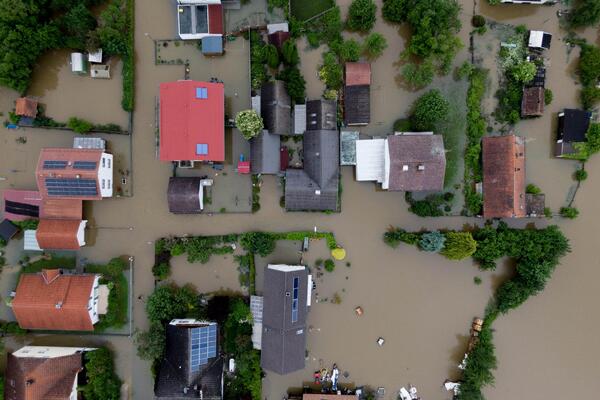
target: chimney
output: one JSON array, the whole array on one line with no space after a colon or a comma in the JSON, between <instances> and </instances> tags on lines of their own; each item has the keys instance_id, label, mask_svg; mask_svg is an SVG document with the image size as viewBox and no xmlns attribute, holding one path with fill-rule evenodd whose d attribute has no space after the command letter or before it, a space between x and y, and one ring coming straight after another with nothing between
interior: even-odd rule
<instances>
[{"instance_id":1,"label":"chimney","mask_svg":"<svg viewBox=\"0 0 600 400\"><path fill-rule=\"evenodd\" d=\"M424 171L425 169L425 165L421 164L419 164L417 168L419 172L420 171Z\"/></svg>"},{"instance_id":2,"label":"chimney","mask_svg":"<svg viewBox=\"0 0 600 400\"><path fill-rule=\"evenodd\" d=\"M402 170L403 171L405 172L409 170L409 166L407 165L403 165Z\"/></svg>"},{"instance_id":3,"label":"chimney","mask_svg":"<svg viewBox=\"0 0 600 400\"><path fill-rule=\"evenodd\" d=\"M35 382L34 379L28 379L26 382L26 386L30 386Z\"/></svg>"}]
</instances>

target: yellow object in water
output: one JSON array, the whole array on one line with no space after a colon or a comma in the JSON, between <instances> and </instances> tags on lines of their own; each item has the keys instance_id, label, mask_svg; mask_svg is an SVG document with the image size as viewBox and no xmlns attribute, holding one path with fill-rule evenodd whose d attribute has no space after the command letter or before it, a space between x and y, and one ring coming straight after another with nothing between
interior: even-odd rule
<instances>
[{"instance_id":1,"label":"yellow object in water","mask_svg":"<svg viewBox=\"0 0 600 400\"><path fill-rule=\"evenodd\" d=\"M345 249L341 248L335 248L337 249L333 249L331 252L332 257L337 260L341 260L345 259L346 255L346 253Z\"/></svg>"}]
</instances>

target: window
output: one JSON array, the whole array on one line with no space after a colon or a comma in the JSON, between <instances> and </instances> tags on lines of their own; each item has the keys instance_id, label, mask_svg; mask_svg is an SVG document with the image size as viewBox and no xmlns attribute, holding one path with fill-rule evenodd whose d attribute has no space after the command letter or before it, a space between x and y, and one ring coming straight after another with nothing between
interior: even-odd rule
<instances>
[{"instance_id":1,"label":"window","mask_svg":"<svg viewBox=\"0 0 600 400\"><path fill-rule=\"evenodd\" d=\"M197 144L196 147L196 155L208 155L208 144Z\"/></svg>"},{"instance_id":2,"label":"window","mask_svg":"<svg viewBox=\"0 0 600 400\"><path fill-rule=\"evenodd\" d=\"M296 277L293 280L293 288L292 309L292 313L291 320L292 318L292 323L294 323L298 321L298 305L299 283L299 279L300 278Z\"/></svg>"},{"instance_id":3,"label":"window","mask_svg":"<svg viewBox=\"0 0 600 400\"><path fill-rule=\"evenodd\" d=\"M107 159L107 167L110 168L111 168L111 159L109 159L111 158Z\"/></svg>"},{"instance_id":4,"label":"window","mask_svg":"<svg viewBox=\"0 0 600 400\"><path fill-rule=\"evenodd\" d=\"M208 97L207 88L201 87L197 88L196 89L196 99L207 99Z\"/></svg>"},{"instance_id":5,"label":"window","mask_svg":"<svg viewBox=\"0 0 600 400\"><path fill-rule=\"evenodd\" d=\"M107 182L107 188L110 189L111 189L111 182L110 178Z\"/></svg>"},{"instance_id":6,"label":"window","mask_svg":"<svg viewBox=\"0 0 600 400\"><path fill-rule=\"evenodd\" d=\"M104 157L102 159L102 166L104 169L105 165L105 161L106 161Z\"/></svg>"},{"instance_id":7,"label":"window","mask_svg":"<svg viewBox=\"0 0 600 400\"><path fill-rule=\"evenodd\" d=\"M102 189L105 189L105 179L102 179Z\"/></svg>"}]
</instances>

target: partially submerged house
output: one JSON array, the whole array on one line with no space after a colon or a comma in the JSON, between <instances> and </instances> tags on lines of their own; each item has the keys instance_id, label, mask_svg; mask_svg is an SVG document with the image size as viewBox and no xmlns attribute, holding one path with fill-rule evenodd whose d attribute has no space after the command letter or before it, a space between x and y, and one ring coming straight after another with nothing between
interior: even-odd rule
<instances>
[{"instance_id":1,"label":"partially submerged house","mask_svg":"<svg viewBox=\"0 0 600 400\"><path fill-rule=\"evenodd\" d=\"M24 236L25 240L24 249L30 251L55 250L64 250L77 251L86 244L85 239L85 229L87 224L87 220L75 219L40 219L36 230L26 230Z\"/></svg>"},{"instance_id":2,"label":"partially submerged house","mask_svg":"<svg viewBox=\"0 0 600 400\"><path fill-rule=\"evenodd\" d=\"M251 170L253 174L278 174L280 171L280 147L281 145L280 136L271 133L265 129L257 136L250 140L251 158Z\"/></svg>"},{"instance_id":3,"label":"partially submerged house","mask_svg":"<svg viewBox=\"0 0 600 400\"><path fill-rule=\"evenodd\" d=\"M261 104L260 108L264 126L271 134L280 135L290 135L292 131L291 99L286 89L283 81L278 80L264 83L261 90Z\"/></svg>"},{"instance_id":4,"label":"partially submerged house","mask_svg":"<svg viewBox=\"0 0 600 400\"><path fill-rule=\"evenodd\" d=\"M381 184L383 190L416 192L423 191L439 191L443 190L445 174L446 160L442 135L435 135L431 132L420 132L416 133L406 133L391 135L384 139L356 140L356 181L375 181Z\"/></svg>"},{"instance_id":5,"label":"partially submerged house","mask_svg":"<svg viewBox=\"0 0 600 400\"><path fill-rule=\"evenodd\" d=\"M84 331L94 331L94 326L99 320L100 312L106 312L106 306L108 302L108 291L100 289L100 274L65 274L61 269L51 269L36 273L23 273L20 277L11 306L20 327L24 329L37 330Z\"/></svg>"},{"instance_id":6,"label":"partially submerged house","mask_svg":"<svg viewBox=\"0 0 600 400\"><path fill-rule=\"evenodd\" d=\"M483 176L483 217L488 218L518 218L527 216L526 199L525 156L525 138L513 135L508 136L484 137L482 141Z\"/></svg>"},{"instance_id":7,"label":"partially submerged house","mask_svg":"<svg viewBox=\"0 0 600 400\"><path fill-rule=\"evenodd\" d=\"M218 325L214 322L209 322L190 319L171 320L166 329L166 345L164 357L160 364L155 381L154 393L157 400L194 398L206 400L221 400L223 391L223 359L219 356L218 335Z\"/></svg>"},{"instance_id":8,"label":"partially submerged house","mask_svg":"<svg viewBox=\"0 0 600 400\"><path fill-rule=\"evenodd\" d=\"M335 100L330 100L320 99L318 100L311 100L306 102L306 130L337 130L337 104Z\"/></svg>"},{"instance_id":9,"label":"partially submerged house","mask_svg":"<svg viewBox=\"0 0 600 400\"><path fill-rule=\"evenodd\" d=\"M62 199L97 200L107 197L113 197L113 155L107 153L100 149L49 148L45 148L41 150L36 171L37 186L42 198Z\"/></svg>"},{"instance_id":10,"label":"partially submerged house","mask_svg":"<svg viewBox=\"0 0 600 400\"><path fill-rule=\"evenodd\" d=\"M281 50L283 43L290 38L289 27L287 22L268 24L267 27L268 40L269 44L273 44L280 50Z\"/></svg>"},{"instance_id":11,"label":"partially submerged house","mask_svg":"<svg viewBox=\"0 0 600 400\"><path fill-rule=\"evenodd\" d=\"M168 200L169 212L176 214L192 214L201 213L204 208L204 188L213 184L212 179L203 179L199 177L170 177L167 196Z\"/></svg>"},{"instance_id":12,"label":"partially submerged house","mask_svg":"<svg viewBox=\"0 0 600 400\"><path fill-rule=\"evenodd\" d=\"M545 103L545 93L544 87L536 86L531 87L524 87L523 92L521 106L521 117L538 117L543 115Z\"/></svg>"},{"instance_id":13,"label":"partially submerged house","mask_svg":"<svg viewBox=\"0 0 600 400\"><path fill-rule=\"evenodd\" d=\"M349 126L356 125L367 125L370 121L370 96L371 74L371 67L369 63L363 62L347 62L345 66L344 106L344 118L345 124Z\"/></svg>"},{"instance_id":14,"label":"partially submerged house","mask_svg":"<svg viewBox=\"0 0 600 400\"><path fill-rule=\"evenodd\" d=\"M535 49L546 50L550 49L551 44L552 36L551 34L543 31L529 30L528 48Z\"/></svg>"},{"instance_id":15,"label":"partially submerged house","mask_svg":"<svg viewBox=\"0 0 600 400\"><path fill-rule=\"evenodd\" d=\"M85 384L84 376L85 372L84 353L96 350L91 348L33 346L25 346L14 352L7 354L7 360L5 376L4 395L4 400L75 400L79 398L78 387Z\"/></svg>"},{"instance_id":16,"label":"partially submerged house","mask_svg":"<svg viewBox=\"0 0 600 400\"><path fill-rule=\"evenodd\" d=\"M566 109L558 114L558 125L557 138L555 148L555 157L564 157L578 153L577 145L587 141L586 135L591 123L592 114L588 111L576 109Z\"/></svg>"},{"instance_id":17,"label":"partially submerged house","mask_svg":"<svg viewBox=\"0 0 600 400\"><path fill-rule=\"evenodd\" d=\"M32 98L28 97L23 97L16 100L15 109L15 113L17 116L31 118L36 118L38 111L38 101Z\"/></svg>"},{"instance_id":18,"label":"partially submerged house","mask_svg":"<svg viewBox=\"0 0 600 400\"><path fill-rule=\"evenodd\" d=\"M223 7L220 0L177 0L177 11L178 33L181 39L188 40L197 40L209 36L217 36L221 37L224 33Z\"/></svg>"},{"instance_id":19,"label":"partially submerged house","mask_svg":"<svg viewBox=\"0 0 600 400\"><path fill-rule=\"evenodd\" d=\"M312 277L305 266L277 265L270 265L265 269L262 323L261 365L264 369L283 375L303 369L305 365L306 335L306 319L311 301Z\"/></svg>"},{"instance_id":20,"label":"partially submerged house","mask_svg":"<svg viewBox=\"0 0 600 400\"><path fill-rule=\"evenodd\" d=\"M191 167L196 162L224 162L225 156L224 84L220 83L204 82L188 80L179 81L160 84L160 131L159 160L177 162L181 166Z\"/></svg>"}]
</instances>

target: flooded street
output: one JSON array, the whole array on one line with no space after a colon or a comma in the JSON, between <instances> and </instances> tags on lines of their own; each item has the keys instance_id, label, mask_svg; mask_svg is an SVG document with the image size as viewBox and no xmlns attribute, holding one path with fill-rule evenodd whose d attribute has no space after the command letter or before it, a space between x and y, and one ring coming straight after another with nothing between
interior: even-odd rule
<instances>
[{"instance_id":1,"label":"flooded street","mask_svg":"<svg viewBox=\"0 0 600 400\"><path fill-rule=\"evenodd\" d=\"M501 266L494 272L480 272L471 261L455 262L405 246L393 249L383 244L382 235L391 224L410 230L460 227L483 221L457 217L422 219L408 212L403 193L376 192L372 184L355 182L353 168L343 167L342 213L331 215L316 213L285 213L278 203L282 192L276 177L266 177L261 192L261 210L255 214L237 214L182 216L168 213L166 190L172 165L155 160L155 102L160 82L182 79L183 66L154 65L154 39L173 38L175 19L172 3L159 0L144 0L136 8L136 105L133 140L133 198L104 199L89 206L96 226L94 246L82 247L81 256L102 261L124 254L135 256L133 299L153 291L154 240L167 235L207 235L256 230L272 231L311 230L331 231L347 251L350 268L341 263L318 284L319 296L330 297L336 292L342 297L342 304L314 303L308 317L308 360L305 370L283 377L268 373L264 381L263 398L277 400L290 388L311 380L314 370L335 363L350 376L340 381L386 388L385 399L394 399L399 386L416 385L424 400L439 400L451 398L442 388L443 380L459 376L457 367L466 348L471 318L482 315L489 297L508 272ZM572 253L564 258L544 292L497 320L494 326L498 361L495 387L485 388L487 400L524 399L539 400L559 397L559 390L573 398L594 399L600 391L600 343L597 339L600 323L596 305L600 303L600 263L597 256L600 207L600 155L585 165L590 175L580 189L575 204L582 214L574 221L555 219L571 241ZM564 204L571 186L575 163L552 158L557 111L577 105L578 88L573 82L575 51L568 57L555 16L559 5L539 7L514 5L490 7L482 0L476 9L488 18L548 31L554 35L547 81L555 96L542 118L520 122L515 131L527 137L527 179L544 190L547 204L555 211ZM77 80L68 79L69 67L62 56L41 58L30 92L48 101L47 114L61 120L74 115L99 123L113 122L126 125L127 115L120 108L120 65L114 65L111 94L80 92ZM376 30L387 35L389 47L373 66L372 121L365 133L388 134L395 119L405 116L418 93L407 92L398 85L396 63L405 43L395 28L380 20L380 0ZM2 127L0 133L0 191L9 188L35 189L34 170L40 147L69 145L72 135L31 129L8 130ZM109 342L117 355L118 374L129 384L132 400L153 398L150 364L137 358L132 340L127 337L44 336L39 343L70 344ZM231 258L213 257L208 264L189 265L183 257L173 260L173 280L180 284L193 282L201 292L223 289L241 290L235 264ZM246 60L244 41L239 39L231 46L235 52L213 62L211 69L201 70L192 59L192 79L226 76L225 87L233 109L249 106L247 77L228 71L228 60ZM321 50L302 51L307 43L299 44L309 98L319 97L324 87L314 79L320 61ZM461 39L467 44L473 3L463 0ZM18 94L0 87L0 109L6 117ZM148 328L142 300L134 300L133 313L135 328ZM597 32L591 28L581 34L596 43ZM466 46L456 59L458 65L469 56ZM357 318L353 308L361 305L365 315ZM325 252L323 243L314 243L315 252ZM22 343L8 342L7 349L18 348ZM17 144L15 138L27 137L27 144ZM375 342L381 335L386 341L382 348ZM474 276L482 277L482 285L473 284ZM524 226L532 221L517 221L514 226ZM346 8L350 0L337 1ZM548 222L535 220L540 227Z\"/></svg>"}]
</instances>

